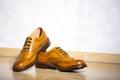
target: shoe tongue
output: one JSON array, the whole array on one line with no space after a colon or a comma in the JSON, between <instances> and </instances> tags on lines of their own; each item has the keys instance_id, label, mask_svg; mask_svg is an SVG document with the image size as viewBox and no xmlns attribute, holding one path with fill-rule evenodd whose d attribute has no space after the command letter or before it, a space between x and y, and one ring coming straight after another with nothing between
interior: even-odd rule
<instances>
[{"instance_id":1,"label":"shoe tongue","mask_svg":"<svg viewBox=\"0 0 120 80\"><path fill-rule=\"evenodd\" d=\"M60 47L56 46L51 51L58 53L59 52L61 53L62 50L62 53L64 53L64 56L68 57L68 55L67 52L63 51L63 49L61 49ZM61 50L60 49L61 49ZM60 51L59 51L60 50Z\"/></svg>"},{"instance_id":2,"label":"shoe tongue","mask_svg":"<svg viewBox=\"0 0 120 80\"><path fill-rule=\"evenodd\" d=\"M57 51L55 50L59 47L57 46L56 46L50 50L55 51Z\"/></svg>"},{"instance_id":3,"label":"shoe tongue","mask_svg":"<svg viewBox=\"0 0 120 80\"><path fill-rule=\"evenodd\" d=\"M35 36L28 36L29 38L33 38Z\"/></svg>"},{"instance_id":4,"label":"shoe tongue","mask_svg":"<svg viewBox=\"0 0 120 80\"><path fill-rule=\"evenodd\" d=\"M58 48L58 46L56 46L52 49L54 49Z\"/></svg>"},{"instance_id":5,"label":"shoe tongue","mask_svg":"<svg viewBox=\"0 0 120 80\"><path fill-rule=\"evenodd\" d=\"M34 36L28 36L28 38L37 38Z\"/></svg>"},{"instance_id":6,"label":"shoe tongue","mask_svg":"<svg viewBox=\"0 0 120 80\"><path fill-rule=\"evenodd\" d=\"M37 38L33 36L29 36L25 39L30 38L33 40Z\"/></svg>"}]
</instances>

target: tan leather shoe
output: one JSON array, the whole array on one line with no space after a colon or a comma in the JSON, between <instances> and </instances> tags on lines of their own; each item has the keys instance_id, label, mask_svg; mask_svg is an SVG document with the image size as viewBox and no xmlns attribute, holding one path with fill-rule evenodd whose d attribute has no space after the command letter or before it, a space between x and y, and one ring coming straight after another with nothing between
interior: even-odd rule
<instances>
[{"instance_id":1,"label":"tan leather shoe","mask_svg":"<svg viewBox=\"0 0 120 80\"><path fill-rule=\"evenodd\" d=\"M40 27L36 29L27 37L25 42L23 48L20 53L16 59L16 60L13 65L13 71L20 72L18 71L22 71L30 67L35 64L36 60L36 57L40 51L45 51L46 49L50 44L50 42L47 36L44 31L41 27Z\"/></svg>"},{"instance_id":2,"label":"tan leather shoe","mask_svg":"<svg viewBox=\"0 0 120 80\"><path fill-rule=\"evenodd\" d=\"M36 67L39 68L46 68L57 69L61 71L72 71L77 69L81 69L85 67L87 67L87 66L83 60L76 60L72 58L68 55L69 54L64 51L59 47L54 47L54 48L47 52L40 52L40 53L37 57Z\"/></svg>"}]
</instances>

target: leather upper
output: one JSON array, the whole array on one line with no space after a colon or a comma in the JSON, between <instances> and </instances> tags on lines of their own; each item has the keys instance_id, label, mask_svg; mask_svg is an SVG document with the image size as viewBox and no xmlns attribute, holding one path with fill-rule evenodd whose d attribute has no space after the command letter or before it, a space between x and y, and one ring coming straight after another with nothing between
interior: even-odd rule
<instances>
[{"instance_id":1,"label":"leather upper","mask_svg":"<svg viewBox=\"0 0 120 80\"><path fill-rule=\"evenodd\" d=\"M40 27L36 29L27 37L23 47L20 53L16 59L15 63L13 65L13 71L15 69L19 69L17 70L27 68L29 66L35 63L36 58L37 54L40 50L42 50L43 45L48 42L48 40L47 36L44 31L41 27Z\"/></svg>"},{"instance_id":2,"label":"leather upper","mask_svg":"<svg viewBox=\"0 0 120 80\"><path fill-rule=\"evenodd\" d=\"M82 60L76 60L70 57L67 52L63 51L60 47L55 47L49 51L45 52L40 52L39 56L38 54L37 63L40 64L38 63L42 64L40 63L44 64L42 63L49 64L53 64L60 67L65 68L78 65L85 65L84 61Z\"/></svg>"}]
</instances>

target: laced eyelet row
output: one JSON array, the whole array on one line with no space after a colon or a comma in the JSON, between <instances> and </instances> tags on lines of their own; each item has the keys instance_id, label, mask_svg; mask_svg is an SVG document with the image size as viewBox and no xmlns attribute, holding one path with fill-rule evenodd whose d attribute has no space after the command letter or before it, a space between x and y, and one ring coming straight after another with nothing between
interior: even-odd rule
<instances>
[{"instance_id":1,"label":"laced eyelet row","mask_svg":"<svg viewBox=\"0 0 120 80\"><path fill-rule=\"evenodd\" d=\"M68 54L68 53L59 47L55 48L61 53L64 55Z\"/></svg>"},{"instance_id":2,"label":"laced eyelet row","mask_svg":"<svg viewBox=\"0 0 120 80\"><path fill-rule=\"evenodd\" d=\"M25 42L23 49L29 49L31 45L32 38L30 38L28 37Z\"/></svg>"}]
</instances>

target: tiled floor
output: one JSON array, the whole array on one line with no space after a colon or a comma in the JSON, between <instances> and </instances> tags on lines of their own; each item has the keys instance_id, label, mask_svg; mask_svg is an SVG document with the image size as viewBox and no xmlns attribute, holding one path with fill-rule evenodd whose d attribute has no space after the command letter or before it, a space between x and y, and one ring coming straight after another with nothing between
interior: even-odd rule
<instances>
[{"instance_id":1,"label":"tiled floor","mask_svg":"<svg viewBox=\"0 0 120 80\"><path fill-rule=\"evenodd\" d=\"M13 72L11 68L13 63L15 59L16 58L10 57L0 57L0 80L120 80L120 64L111 64L99 63L87 62L88 66L87 68L79 70L73 71L75 72L61 72L57 70L45 69L39 69L34 67L34 66L29 69L22 72Z\"/></svg>"}]
</instances>

